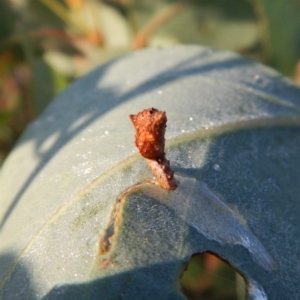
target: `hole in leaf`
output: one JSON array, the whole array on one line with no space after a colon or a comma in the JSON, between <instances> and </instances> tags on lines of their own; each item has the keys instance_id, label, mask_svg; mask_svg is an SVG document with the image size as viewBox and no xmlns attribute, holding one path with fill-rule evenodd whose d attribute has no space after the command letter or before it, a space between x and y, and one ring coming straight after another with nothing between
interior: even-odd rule
<instances>
[{"instance_id":1,"label":"hole in leaf","mask_svg":"<svg viewBox=\"0 0 300 300\"><path fill-rule=\"evenodd\" d=\"M180 283L183 294L190 300L221 300L245 300L246 296L246 285L243 277L237 272L226 262L214 254L207 252L204 253L192 255L187 268L183 273L180 279Z\"/></svg>"}]
</instances>

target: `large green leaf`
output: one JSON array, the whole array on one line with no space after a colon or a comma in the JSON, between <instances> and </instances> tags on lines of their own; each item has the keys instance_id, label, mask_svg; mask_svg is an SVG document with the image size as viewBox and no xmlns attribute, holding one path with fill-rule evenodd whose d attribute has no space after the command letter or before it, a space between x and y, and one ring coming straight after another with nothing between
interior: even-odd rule
<instances>
[{"instance_id":1,"label":"large green leaf","mask_svg":"<svg viewBox=\"0 0 300 300\"><path fill-rule=\"evenodd\" d=\"M56 99L38 120L30 126L4 164L0 174L1 218L0 247L0 298L7 299L163 299L184 299L179 290L179 278L191 254L210 250L228 261L248 280L249 293L253 299L295 299L298 293L299 271L299 219L300 207L298 203L300 157L299 104L300 90L289 81L274 71L234 54L205 48L191 46L160 49L148 49L111 62L78 81ZM133 144L134 130L127 115L149 107L155 107L168 112L167 155L174 169L180 187L174 191L167 191L144 179L152 176Z\"/></svg>"}]
</instances>

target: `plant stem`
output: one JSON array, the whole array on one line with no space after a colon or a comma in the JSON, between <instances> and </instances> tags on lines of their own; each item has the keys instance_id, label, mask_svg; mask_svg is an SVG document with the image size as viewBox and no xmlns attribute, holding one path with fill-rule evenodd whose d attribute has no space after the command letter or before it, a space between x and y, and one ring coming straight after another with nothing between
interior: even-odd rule
<instances>
[{"instance_id":1,"label":"plant stem","mask_svg":"<svg viewBox=\"0 0 300 300\"><path fill-rule=\"evenodd\" d=\"M166 7L166 8L158 12L150 21L146 26L139 31L134 39L133 43L133 47L134 49L138 49L146 47L151 36L166 23L176 15L183 11L186 8L187 4L185 1L180 1Z\"/></svg>"}]
</instances>

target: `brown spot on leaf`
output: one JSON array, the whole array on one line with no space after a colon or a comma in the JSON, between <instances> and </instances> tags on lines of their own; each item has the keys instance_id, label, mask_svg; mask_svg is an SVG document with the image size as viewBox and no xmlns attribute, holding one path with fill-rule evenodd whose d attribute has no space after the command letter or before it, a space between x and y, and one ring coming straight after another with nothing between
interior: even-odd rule
<instances>
[{"instance_id":1,"label":"brown spot on leaf","mask_svg":"<svg viewBox=\"0 0 300 300\"><path fill-rule=\"evenodd\" d=\"M165 111L160 111L154 108L148 108L135 115L131 115L129 116L136 130L135 143L141 154L146 160L154 176L163 188L172 190L176 189L177 185L169 161L166 159L164 150L165 144L165 137L164 137L167 119Z\"/></svg>"},{"instance_id":2,"label":"brown spot on leaf","mask_svg":"<svg viewBox=\"0 0 300 300\"><path fill-rule=\"evenodd\" d=\"M164 151L165 141L164 137L167 119L165 112L158 110L154 108L145 109L145 110L135 115L130 115L130 118L136 130L135 143L140 152L143 157L150 159L156 159L164 157Z\"/></svg>"}]
</instances>

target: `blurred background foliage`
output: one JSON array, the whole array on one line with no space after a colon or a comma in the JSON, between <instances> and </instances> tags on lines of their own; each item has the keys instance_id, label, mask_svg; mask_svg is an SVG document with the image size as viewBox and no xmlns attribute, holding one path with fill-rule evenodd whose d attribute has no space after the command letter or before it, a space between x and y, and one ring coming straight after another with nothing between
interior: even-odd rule
<instances>
[{"instance_id":1,"label":"blurred background foliage","mask_svg":"<svg viewBox=\"0 0 300 300\"><path fill-rule=\"evenodd\" d=\"M68 86L72 81L111 59L127 53L147 47L168 46L179 44L195 44L212 46L221 49L236 51L270 66L293 79L296 83L300 85L300 0L188 0L184 1L164 0L0 0L0 165L27 124L41 113L54 96ZM224 271L225 266L207 254L192 258L188 269L181 278L182 290L192 299L211 299L244 299L245 286L242 277L236 274L232 269ZM227 277L222 281L213 279ZM208 274L218 272L213 277ZM225 290L220 288L220 284L225 286ZM213 297L211 293L219 293Z\"/></svg>"},{"instance_id":2,"label":"blurred background foliage","mask_svg":"<svg viewBox=\"0 0 300 300\"><path fill-rule=\"evenodd\" d=\"M183 294L190 300L246 300L246 284L244 278L227 263L212 253L206 252L193 255L190 260L187 268L180 279L180 283Z\"/></svg>"},{"instance_id":3,"label":"blurred background foliage","mask_svg":"<svg viewBox=\"0 0 300 300\"><path fill-rule=\"evenodd\" d=\"M56 94L63 90L74 80L107 61L123 54L146 47L186 44L208 45L221 49L232 50L253 58L273 67L300 83L300 0L188 0L184 1L166 0L18 0L0 0L0 164L28 123L40 113Z\"/></svg>"}]
</instances>

